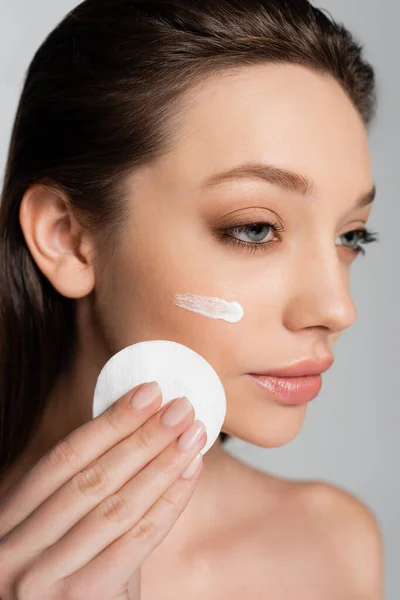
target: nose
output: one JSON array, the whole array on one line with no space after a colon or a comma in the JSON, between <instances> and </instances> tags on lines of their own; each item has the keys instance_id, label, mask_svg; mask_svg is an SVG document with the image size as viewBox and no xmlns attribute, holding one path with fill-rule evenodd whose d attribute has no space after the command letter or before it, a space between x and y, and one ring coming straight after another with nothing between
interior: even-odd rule
<instances>
[{"instance_id":1,"label":"nose","mask_svg":"<svg viewBox=\"0 0 400 600\"><path fill-rule=\"evenodd\" d=\"M349 266L340 259L337 247L330 246L308 254L302 254L295 262L290 290L290 298L285 307L284 319L286 327L292 330L314 327L322 327L328 330L329 334L339 333L353 324L357 317L357 309L350 295Z\"/></svg>"}]
</instances>

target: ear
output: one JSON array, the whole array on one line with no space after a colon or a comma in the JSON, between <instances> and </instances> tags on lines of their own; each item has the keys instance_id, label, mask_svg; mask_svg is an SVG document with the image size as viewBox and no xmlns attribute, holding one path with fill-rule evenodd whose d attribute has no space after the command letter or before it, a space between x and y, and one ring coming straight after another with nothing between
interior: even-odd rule
<instances>
[{"instance_id":1,"label":"ear","mask_svg":"<svg viewBox=\"0 0 400 600\"><path fill-rule=\"evenodd\" d=\"M87 295L93 290L95 282L95 275L91 257L95 255L93 243L88 233L78 222L74 216L70 205L63 196L61 192L39 184L35 184L26 191L22 200L19 214L20 224L28 247L38 267L57 291L65 297L74 298L79 298Z\"/></svg>"}]
</instances>

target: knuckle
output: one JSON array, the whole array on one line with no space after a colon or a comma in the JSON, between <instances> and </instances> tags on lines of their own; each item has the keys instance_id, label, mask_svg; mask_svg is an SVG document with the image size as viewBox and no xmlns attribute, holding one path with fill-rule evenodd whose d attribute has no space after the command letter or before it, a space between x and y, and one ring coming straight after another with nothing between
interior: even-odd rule
<instances>
[{"instance_id":1,"label":"knuckle","mask_svg":"<svg viewBox=\"0 0 400 600\"><path fill-rule=\"evenodd\" d=\"M0 539L0 566L1 564L3 569L6 564L7 555L9 554L6 549L4 540L2 539Z\"/></svg>"},{"instance_id":2,"label":"knuckle","mask_svg":"<svg viewBox=\"0 0 400 600\"><path fill-rule=\"evenodd\" d=\"M103 517L107 520L112 523L119 523L125 521L129 516L130 512L126 503L126 502L120 493L117 492L104 500L100 506L100 509Z\"/></svg>"},{"instance_id":3,"label":"knuckle","mask_svg":"<svg viewBox=\"0 0 400 600\"><path fill-rule=\"evenodd\" d=\"M168 454L164 453L159 459L159 469L160 473L168 479L172 477L177 477L179 470L179 459L182 458L177 451L173 450L172 453L168 452Z\"/></svg>"},{"instance_id":4,"label":"knuckle","mask_svg":"<svg viewBox=\"0 0 400 600\"><path fill-rule=\"evenodd\" d=\"M160 532L159 528L155 524L153 520L149 516L145 515L135 524L135 526L129 530L129 537L136 540L151 539L157 537Z\"/></svg>"},{"instance_id":5,"label":"knuckle","mask_svg":"<svg viewBox=\"0 0 400 600\"><path fill-rule=\"evenodd\" d=\"M58 583L55 589L54 600L80 600L85 597L85 595L77 584L69 578L68 578Z\"/></svg>"},{"instance_id":6,"label":"knuckle","mask_svg":"<svg viewBox=\"0 0 400 600\"><path fill-rule=\"evenodd\" d=\"M182 492L170 491L166 491L160 498L161 501L167 505L169 512L171 512L171 508L174 514L179 515L181 511L180 505L180 501L183 499L184 495Z\"/></svg>"},{"instance_id":7,"label":"knuckle","mask_svg":"<svg viewBox=\"0 0 400 600\"><path fill-rule=\"evenodd\" d=\"M153 429L147 426L141 426L137 431L137 442L140 450L144 450L146 451L150 450L154 442L154 436Z\"/></svg>"},{"instance_id":8,"label":"knuckle","mask_svg":"<svg viewBox=\"0 0 400 600\"><path fill-rule=\"evenodd\" d=\"M19 600L34 600L41 596L39 587L35 572L33 570L29 570L22 573L17 580L14 585L14 589L15 597Z\"/></svg>"},{"instance_id":9,"label":"knuckle","mask_svg":"<svg viewBox=\"0 0 400 600\"><path fill-rule=\"evenodd\" d=\"M65 464L70 464L77 460L76 452L67 437L57 442L57 443L44 457L48 465L52 468L58 468Z\"/></svg>"},{"instance_id":10,"label":"knuckle","mask_svg":"<svg viewBox=\"0 0 400 600\"><path fill-rule=\"evenodd\" d=\"M83 470L75 474L72 479L73 483L82 495L88 496L97 495L103 491L104 491L107 486L109 479L107 473L100 463L96 461Z\"/></svg>"},{"instance_id":11,"label":"knuckle","mask_svg":"<svg viewBox=\"0 0 400 600\"><path fill-rule=\"evenodd\" d=\"M114 430L119 432L121 429L121 425L123 421L121 417L121 406L119 402L115 402L117 403L112 404L110 408L106 410L104 414L109 426Z\"/></svg>"},{"instance_id":12,"label":"knuckle","mask_svg":"<svg viewBox=\"0 0 400 600\"><path fill-rule=\"evenodd\" d=\"M7 537L10 533L10 523L7 523L6 516L6 514L1 514L1 507L0 509L0 565L2 564L1 557L2 559L1 554L2 554L1 549L5 543ZM1 596L0 599L1 600Z\"/></svg>"},{"instance_id":13,"label":"knuckle","mask_svg":"<svg viewBox=\"0 0 400 600\"><path fill-rule=\"evenodd\" d=\"M1 590L7 579L9 579L12 572L12 562L11 553L5 549L0 549L0 567L1 565L0 574L0 594L1 594Z\"/></svg>"}]
</instances>

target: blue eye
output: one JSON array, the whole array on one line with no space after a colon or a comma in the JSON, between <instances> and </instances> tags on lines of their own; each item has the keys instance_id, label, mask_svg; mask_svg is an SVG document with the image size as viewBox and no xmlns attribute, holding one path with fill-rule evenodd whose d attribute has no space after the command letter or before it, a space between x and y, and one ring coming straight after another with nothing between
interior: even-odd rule
<instances>
[{"instance_id":1,"label":"blue eye","mask_svg":"<svg viewBox=\"0 0 400 600\"><path fill-rule=\"evenodd\" d=\"M243 224L228 228L217 230L221 237L221 242L229 244L233 244L244 248L254 254L259 251L267 251L271 250L271 242L276 241L272 239L264 241L272 229L275 232L282 232L286 230L277 222L272 223L268 222L256 222ZM365 255L365 251L360 244L367 244L373 242L378 241L378 234L366 229L360 229L347 232L339 237L344 239L350 245L343 244L357 253ZM252 241L245 241L234 236L232 233L241 234L252 237Z\"/></svg>"},{"instance_id":2,"label":"blue eye","mask_svg":"<svg viewBox=\"0 0 400 600\"><path fill-rule=\"evenodd\" d=\"M365 256L365 250L359 244L365 244L377 241L378 239L377 234L370 231L366 229L359 229L357 230L353 230L339 236L341 238L345 238L346 241L351 243L348 247L354 250L358 253L360 252Z\"/></svg>"},{"instance_id":3,"label":"blue eye","mask_svg":"<svg viewBox=\"0 0 400 600\"><path fill-rule=\"evenodd\" d=\"M274 227L271 223L255 223L253 224L248 224L231 229L230 231L235 231L239 233L239 234L243 232L247 229L250 231L244 235L253 236L251 241L255 242L268 243L264 239L267 235Z\"/></svg>"},{"instance_id":4,"label":"blue eye","mask_svg":"<svg viewBox=\"0 0 400 600\"><path fill-rule=\"evenodd\" d=\"M228 244L233 244L254 254L259 251L269 251L271 248L271 243L275 240L261 241L260 243L260 239L264 239L268 235L269 231L280 232L284 231L284 227L277 222L253 222L239 225L224 229L218 230L222 242ZM237 238L232 235L232 232L248 234L245 230L251 230L250 235L255 236L256 241L245 241Z\"/></svg>"}]
</instances>

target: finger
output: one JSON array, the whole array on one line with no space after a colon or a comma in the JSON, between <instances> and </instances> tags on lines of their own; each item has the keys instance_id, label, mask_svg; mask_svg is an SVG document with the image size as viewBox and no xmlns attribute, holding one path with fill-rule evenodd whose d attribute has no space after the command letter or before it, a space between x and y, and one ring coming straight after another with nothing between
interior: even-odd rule
<instances>
[{"instance_id":1,"label":"finger","mask_svg":"<svg viewBox=\"0 0 400 600\"><path fill-rule=\"evenodd\" d=\"M83 567L118 538L134 527L151 507L179 476L206 443L207 437L203 424L202 429L203 433L197 440L193 448L187 452L182 451L179 446L179 440L174 442L122 488L118 492L107 498L85 517L58 542L43 552L38 567L45 578L47 573L52 573L52 577L56 580L64 578ZM184 440L190 433L190 428L178 438ZM200 421L194 421L192 427L202 423Z\"/></svg>"},{"instance_id":2,"label":"finger","mask_svg":"<svg viewBox=\"0 0 400 600\"><path fill-rule=\"evenodd\" d=\"M134 526L100 553L92 560L82 568L58 583L57 588L62 591L59 597L63 597L63 591L68 590L66 596L70 598L95 598L99 600L107 600L114 597L116 589L130 580L131 576L151 553L163 540L168 534L190 501L202 471L202 461L198 470L192 479L186 480L179 478L172 484Z\"/></svg>"},{"instance_id":3,"label":"finger","mask_svg":"<svg viewBox=\"0 0 400 600\"><path fill-rule=\"evenodd\" d=\"M36 464L9 493L2 503L0 518L0 538L34 511L37 507L75 474L83 469L122 439L136 430L154 413L158 410L161 403L161 395L157 395L151 405L139 412L133 410L130 404L130 400L133 395L143 393L146 384L142 384L126 394L109 407L105 412L71 432L67 437L61 440L47 453Z\"/></svg>"},{"instance_id":4,"label":"finger","mask_svg":"<svg viewBox=\"0 0 400 600\"><path fill-rule=\"evenodd\" d=\"M194 421L194 408L186 398L187 411L180 422L171 427L162 425L162 416L172 404L176 407L177 401L171 401L155 414L135 432L121 441L83 470L78 472L49 498L42 503L34 512L9 534L7 542L10 549L23 547L25 556L38 554L48 547L52 546L86 515L106 498L116 492L137 474L151 461L170 444ZM25 560L22 554L19 560Z\"/></svg>"}]
</instances>

